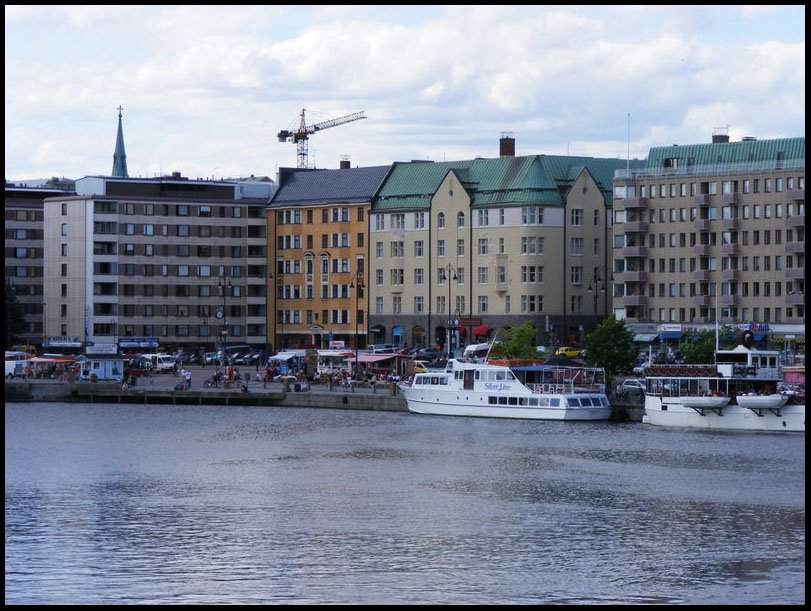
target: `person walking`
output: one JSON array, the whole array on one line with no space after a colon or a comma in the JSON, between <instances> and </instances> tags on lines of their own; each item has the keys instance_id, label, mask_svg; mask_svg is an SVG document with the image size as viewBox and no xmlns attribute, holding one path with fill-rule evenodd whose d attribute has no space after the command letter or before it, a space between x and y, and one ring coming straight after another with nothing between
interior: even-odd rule
<instances>
[{"instance_id":1,"label":"person walking","mask_svg":"<svg viewBox=\"0 0 811 611\"><path fill-rule=\"evenodd\" d=\"M185 370L184 376L186 384L186 388L188 391L191 387L192 379L192 373L190 369L189 370Z\"/></svg>"}]
</instances>

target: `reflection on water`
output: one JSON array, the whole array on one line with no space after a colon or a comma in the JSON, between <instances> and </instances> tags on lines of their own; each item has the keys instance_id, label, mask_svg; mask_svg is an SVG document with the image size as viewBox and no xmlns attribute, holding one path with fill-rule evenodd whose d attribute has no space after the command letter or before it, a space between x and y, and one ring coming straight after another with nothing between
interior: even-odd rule
<instances>
[{"instance_id":1,"label":"reflection on water","mask_svg":"<svg viewBox=\"0 0 811 611\"><path fill-rule=\"evenodd\" d=\"M6 603L231 603L398 604L667 603L736 604L805 603L804 435L728 433L668 430L637 424L531 422L421 416L398 413L285 408L34 404L7 404L6 409Z\"/></svg>"}]
</instances>

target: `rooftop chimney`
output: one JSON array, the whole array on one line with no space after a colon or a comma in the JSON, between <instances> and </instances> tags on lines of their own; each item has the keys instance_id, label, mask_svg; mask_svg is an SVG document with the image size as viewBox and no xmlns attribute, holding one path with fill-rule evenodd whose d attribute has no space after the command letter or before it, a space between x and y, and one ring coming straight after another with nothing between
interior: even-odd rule
<instances>
[{"instance_id":1,"label":"rooftop chimney","mask_svg":"<svg viewBox=\"0 0 811 611\"><path fill-rule=\"evenodd\" d=\"M500 152L499 150L500 157L515 157L515 140L512 135L512 132L502 132L501 137L499 142L500 146Z\"/></svg>"},{"instance_id":2,"label":"rooftop chimney","mask_svg":"<svg viewBox=\"0 0 811 611\"><path fill-rule=\"evenodd\" d=\"M351 165L350 160L348 156L342 156L340 160L340 163L339 168L342 169L350 169Z\"/></svg>"},{"instance_id":3,"label":"rooftop chimney","mask_svg":"<svg viewBox=\"0 0 811 611\"><path fill-rule=\"evenodd\" d=\"M720 128L714 128L712 136L712 143L729 143L729 138L728 127L722 127Z\"/></svg>"}]
</instances>

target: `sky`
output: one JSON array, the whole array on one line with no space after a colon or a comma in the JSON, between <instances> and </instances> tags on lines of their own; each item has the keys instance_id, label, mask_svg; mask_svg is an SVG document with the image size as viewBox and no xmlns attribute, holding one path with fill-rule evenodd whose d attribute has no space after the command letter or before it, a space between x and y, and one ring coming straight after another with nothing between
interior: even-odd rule
<instances>
[{"instance_id":1,"label":"sky","mask_svg":"<svg viewBox=\"0 0 811 611\"><path fill-rule=\"evenodd\" d=\"M734 141L746 136L763 139L805 136L805 6L444 6L440 5L388 6L5 6L5 179L15 182L41 178L111 175L120 105L129 176L152 177L177 172L190 178L276 177L279 167L298 167L297 144L278 141L279 131L300 129L302 108L307 127L362 111L366 118L318 130L308 140L308 166L337 169L343 158L359 168L413 160L449 161L498 157L502 133L515 137L516 155L542 154L645 159L650 147L710 142L713 133L721 129Z\"/></svg>"}]
</instances>

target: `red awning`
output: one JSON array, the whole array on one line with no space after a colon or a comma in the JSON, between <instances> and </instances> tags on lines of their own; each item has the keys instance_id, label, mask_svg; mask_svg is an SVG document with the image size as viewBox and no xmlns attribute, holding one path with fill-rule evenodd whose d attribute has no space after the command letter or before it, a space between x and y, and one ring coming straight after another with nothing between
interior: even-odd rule
<instances>
[{"instance_id":1,"label":"red awning","mask_svg":"<svg viewBox=\"0 0 811 611\"><path fill-rule=\"evenodd\" d=\"M472 332L472 336L485 336L489 335L490 331L489 327L485 325L481 325L473 327Z\"/></svg>"}]
</instances>

